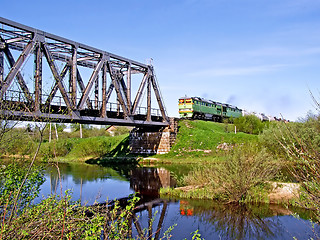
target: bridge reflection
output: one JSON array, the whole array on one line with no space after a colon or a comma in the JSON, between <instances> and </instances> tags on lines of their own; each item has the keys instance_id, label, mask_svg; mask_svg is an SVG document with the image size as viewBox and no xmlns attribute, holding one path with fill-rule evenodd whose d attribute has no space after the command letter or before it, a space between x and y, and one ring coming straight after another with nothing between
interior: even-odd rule
<instances>
[{"instance_id":1,"label":"bridge reflection","mask_svg":"<svg viewBox=\"0 0 320 240\"><path fill-rule=\"evenodd\" d=\"M176 181L174 179L171 175L169 171L163 168L151 168L144 167L131 170L130 186L135 192L139 193L140 197L139 205L135 208L135 212L133 216L133 222L139 236L141 237L145 237L140 223L135 213L147 210L148 214L148 237L156 239L159 239L160 235L167 209L168 204L168 200L160 199L159 189L165 187L173 187L176 185ZM155 232L152 225L156 224L154 221L154 217L152 209L157 206L162 207L159 220L156 227Z\"/></svg>"},{"instance_id":2,"label":"bridge reflection","mask_svg":"<svg viewBox=\"0 0 320 240\"><path fill-rule=\"evenodd\" d=\"M159 197L159 192L160 188L171 187L175 187L176 183L175 179L171 176L170 171L167 170L163 168L155 168L141 167L143 168L138 168L131 170L130 185L131 188L136 192L140 193L142 196L147 197L155 198Z\"/></svg>"}]
</instances>

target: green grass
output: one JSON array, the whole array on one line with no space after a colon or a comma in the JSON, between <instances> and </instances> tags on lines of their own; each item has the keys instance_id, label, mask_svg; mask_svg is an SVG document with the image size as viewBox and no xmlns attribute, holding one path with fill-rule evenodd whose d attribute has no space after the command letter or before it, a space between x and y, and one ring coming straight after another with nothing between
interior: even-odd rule
<instances>
[{"instance_id":1,"label":"green grass","mask_svg":"<svg viewBox=\"0 0 320 240\"><path fill-rule=\"evenodd\" d=\"M221 123L202 121L192 121L184 120L179 122L179 130L176 141L171 150L168 154L160 155L156 155L159 159L158 163L191 163L212 162L224 160L226 151L217 149L218 144L226 143L231 147L235 145L239 145L246 142L253 142L258 141L258 136L239 132L235 135L234 130L234 125ZM113 159L130 159L134 157L129 151L129 145L128 134L113 137L109 136L100 136L81 139L77 138L62 139L58 141L54 141L50 143L46 142L41 147L40 156L44 159L58 158L62 161L71 161L86 160L92 158L100 158L101 161L109 161Z\"/></svg>"},{"instance_id":2,"label":"green grass","mask_svg":"<svg viewBox=\"0 0 320 240\"><path fill-rule=\"evenodd\" d=\"M162 160L169 159L175 159L175 161L190 159L198 159L206 160L214 158L216 160L224 158L222 153L217 148L218 144L226 143L230 146L236 145L248 142L257 142L259 136L240 132L234 134L234 125L230 124L219 123L206 121L194 121L184 120L179 122L179 130L175 144L172 146L171 151L167 154L157 156Z\"/></svg>"},{"instance_id":3,"label":"green grass","mask_svg":"<svg viewBox=\"0 0 320 240\"><path fill-rule=\"evenodd\" d=\"M52 159L57 158L62 161L72 161L86 160L90 158L99 158L111 153L113 151L119 147L124 140L128 138L128 133L123 135L115 136L114 137L108 136L100 136L88 138L77 138L61 139L61 140L43 143L40 150L40 158L44 160Z\"/></svg>"}]
</instances>

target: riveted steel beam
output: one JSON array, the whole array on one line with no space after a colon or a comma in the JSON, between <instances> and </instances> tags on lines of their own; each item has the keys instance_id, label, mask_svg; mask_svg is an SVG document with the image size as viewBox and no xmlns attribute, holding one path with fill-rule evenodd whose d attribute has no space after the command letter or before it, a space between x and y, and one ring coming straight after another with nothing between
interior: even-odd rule
<instances>
[{"instance_id":1,"label":"riveted steel beam","mask_svg":"<svg viewBox=\"0 0 320 240\"><path fill-rule=\"evenodd\" d=\"M131 98L131 63L128 63L127 68L127 98L128 102L127 103L128 109L130 109L130 111L132 107Z\"/></svg>"},{"instance_id":2,"label":"riveted steel beam","mask_svg":"<svg viewBox=\"0 0 320 240\"><path fill-rule=\"evenodd\" d=\"M0 45L0 88L1 86L3 81L4 67L4 55L3 48L2 50Z\"/></svg>"},{"instance_id":3,"label":"riveted steel beam","mask_svg":"<svg viewBox=\"0 0 320 240\"><path fill-rule=\"evenodd\" d=\"M56 81L54 86L53 86L49 95L45 103L45 108L49 108L49 104L50 105L52 101L55 96L58 89L58 81ZM61 82L63 80L70 68L70 66L67 62L67 64L65 64L63 69L60 74L60 76Z\"/></svg>"},{"instance_id":4,"label":"riveted steel beam","mask_svg":"<svg viewBox=\"0 0 320 240\"><path fill-rule=\"evenodd\" d=\"M77 95L77 47L73 46L72 49L72 57L70 63L70 77L69 82L70 87L69 92L70 92L70 96L73 106L75 106L77 105L76 101Z\"/></svg>"},{"instance_id":5,"label":"riveted steel beam","mask_svg":"<svg viewBox=\"0 0 320 240\"><path fill-rule=\"evenodd\" d=\"M5 92L10 86L14 78L17 77L20 86L23 91L28 102L32 102L32 97L31 99L30 93L27 86L24 81L22 76L20 72L20 69L23 64L33 49L35 45L35 40L31 40L26 46L22 52L17 60L18 61L15 61L12 55L7 46L5 46L4 51L5 54L9 62L11 68L10 71L7 76L2 83L0 93L0 99L2 99L3 95ZM5 40L1 39L0 40L2 42Z\"/></svg>"},{"instance_id":6,"label":"riveted steel beam","mask_svg":"<svg viewBox=\"0 0 320 240\"><path fill-rule=\"evenodd\" d=\"M78 105L78 108L79 110L83 109L85 103L88 98L90 91L94 82L98 75L98 74L102 67L105 61L105 56L102 56L101 59L94 70L90 78L85 90L80 99L80 101Z\"/></svg>"},{"instance_id":7,"label":"riveted steel beam","mask_svg":"<svg viewBox=\"0 0 320 240\"><path fill-rule=\"evenodd\" d=\"M109 60L107 63L107 64L110 76L116 92L117 96L117 98L121 106L124 113L124 118L128 117L130 113L126 105L127 101L120 88L122 79L124 77L118 71L114 70L110 64Z\"/></svg>"},{"instance_id":8,"label":"riveted steel beam","mask_svg":"<svg viewBox=\"0 0 320 240\"><path fill-rule=\"evenodd\" d=\"M57 68L53 59L45 43L43 44L42 45L43 51L48 63L51 70L55 79L61 94L65 102L65 103L69 110L76 108L73 106L69 98L65 88L61 77L57 70Z\"/></svg>"},{"instance_id":9,"label":"riveted steel beam","mask_svg":"<svg viewBox=\"0 0 320 240\"><path fill-rule=\"evenodd\" d=\"M151 79L152 85L153 86L155 95L161 112L163 119L163 121L165 121L169 123L169 120L166 114L162 99L161 95L159 91L159 87L157 85L156 78L155 80L155 75L152 75Z\"/></svg>"},{"instance_id":10,"label":"riveted steel beam","mask_svg":"<svg viewBox=\"0 0 320 240\"><path fill-rule=\"evenodd\" d=\"M94 82L95 86L94 93L94 97L95 109L98 109L99 107L99 76L98 74Z\"/></svg>"},{"instance_id":11,"label":"riveted steel beam","mask_svg":"<svg viewBox=\"0 0 320 240\"><path fill-rule=\"evenodd\" d=\"M42 102L42 55L40 43L37 43L36 47L35 48L35 61L34 59L35 65L35 70L34 74L35 84L35 102L34 106L35 108L35 112L40 111L40 106Z\"/></svg>"},{"instance_id":12,"label":"riveted steel beam","mask_svg":"<svg viewBox=\"0 0 320 240\"><path fill-rule=\"evenodd\" d=\"M84 94L85 88L85 86L79 71L77 68L77 82L78 82L81 93ZM88 109L93 109L92 106L92 105L89 99L87 99L86 102Z\"/></svg>"},{"instance_id":13,"label":"riveted steel beam","mask_svg":"<svg viewBox=\"0 0 320 240\"><path fill-rule=\"evenodd\" d=\"M151 121L151 81L150 79L151 77L148 78L147 87L147 121Z\"/></svg>"},{"instance_id":14,"label":"riveted steel beam","mask_svg":"<svg viewBox=\"0 0 320 240\"><path fill-rule=\"evenodd\" d=\"M136 112L136 110L140 101L142 94L143 91L145 87L147 81L149 77L149 71L147 71L144 75L144 76L140 85L136 96L133 104L131 113L134 115Z\"/></svg>"},{"instance_id":15,"label":"riveted steel beam","mask_svg":"<svg viewBox=\"0 0 320 240\"><path fill-rule=\"evenodd\" d=\"M107 86L107 66L106 62L105 62L102 69L102 103L100 112L100 116L104 118L106 117L106 112L107 96L106 88Z\"/></svg>"}]
</instances>

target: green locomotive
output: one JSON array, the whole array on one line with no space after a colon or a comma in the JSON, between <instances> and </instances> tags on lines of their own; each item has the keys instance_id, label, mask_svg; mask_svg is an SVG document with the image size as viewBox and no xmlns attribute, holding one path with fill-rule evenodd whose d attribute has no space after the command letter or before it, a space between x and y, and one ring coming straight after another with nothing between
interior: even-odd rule
<instances>
[{"instance_id":1,"label":"green locomotive","mask_svg":"<svg viewBox=\"0 0 320 240\"><path fill-rule=\"evenodd\" d=\"M211 100L207 100L199 97L183 97L179 99L179 114L180 118L196 119L200 119L218 121L222 121L223 118L227 118L231 117L236 118L242 116L242 110L234 106L227 104L216 102Z\"/></svg>"}]
</instances>

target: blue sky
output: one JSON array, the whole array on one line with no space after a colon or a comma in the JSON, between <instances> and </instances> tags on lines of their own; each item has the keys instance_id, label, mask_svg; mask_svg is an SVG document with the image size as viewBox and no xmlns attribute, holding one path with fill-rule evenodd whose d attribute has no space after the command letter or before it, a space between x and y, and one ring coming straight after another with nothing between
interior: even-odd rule
<instances>
[{"instance_id":1,"label":"blue sky","mask_svg":"<svg viewBox=\"0 0 320 240\"><path fill-rule=\"evenodd\" d=\"M183 96L198 96L217 101L229 103L250 111L263 112L268 115L278 116L283 115L286 119L295 120L299 117L304 117L309 110L314 110L309 89L319 98L320 60L320 0L161 0L157 0L77 1L29 1L1 0L0 16L36 28L138 61L146 63L148 59L152 58L167 111L170 116L178 116L177 99Z\"/></svg>"}]
</instances>

